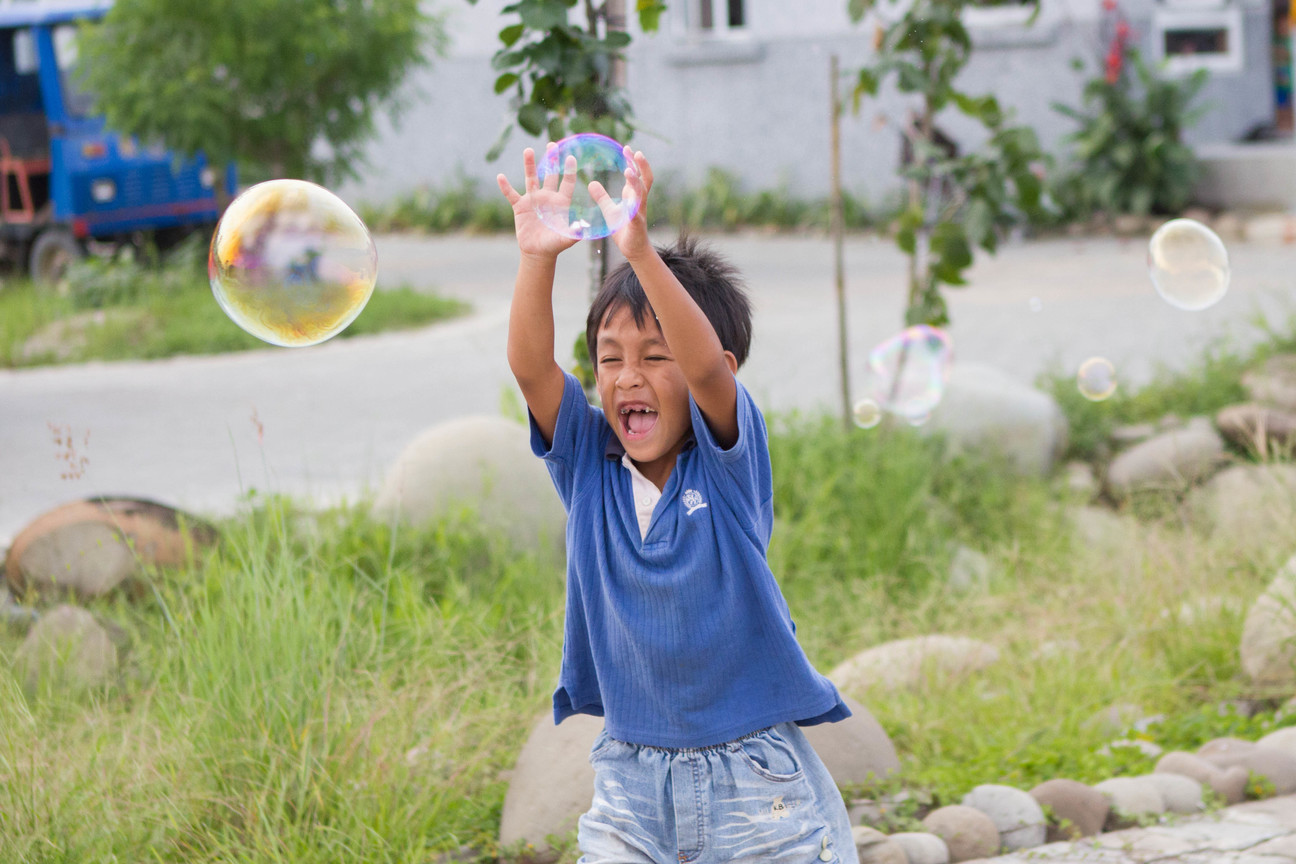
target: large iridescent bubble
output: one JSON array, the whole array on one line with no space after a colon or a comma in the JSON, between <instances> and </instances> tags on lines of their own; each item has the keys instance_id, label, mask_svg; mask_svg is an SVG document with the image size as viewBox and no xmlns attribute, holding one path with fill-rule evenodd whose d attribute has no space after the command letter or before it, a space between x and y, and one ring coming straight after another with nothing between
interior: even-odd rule
<instances>
[{"instance_id":1,"label":"large iridescent bubble","mask_svg":"<svg viewBox=\"0 0 1296 864\"><path fill-rule=\"evenodd\" d=\"M1195 220L1182 218L1168 221L1153 234L1149 242L1148 257L1149 273L1154 286L1160 296L1174 307L1191 311L1201 310L1213 305L1223 298L1228 289L1230 278L1230 267L1225 245L1213 231Z\"/></svg>"},{"instance_id":2,"label":"large iridescent bubble","mask_svg":"<svg viewBox=\"0 0 1296 864\"><path fill-rule=\"evenodd\" d=\"M864 386L865 396L886 412L902 418L913 425L920 425L926 421L943 396L952 368L952 343L947 333L930 325L916 325L907 328L876 346L869 354Z\"/></svg>"},{"instance_id":3,"label":"large iridescent bubble","mask_svg":"<svg viewBox=\"0 0 1296 864\"><path fill-rule=\"evenodd\" d=\"M377 273L377 256L374 242L362 221L339 197L319 186L302 180L280 179L253 185L232 201L215 229L209 253L209 277L214 297L228 316L243 329L270 344L301 348L324 341L339 333L358 316L372 295Z\"/></svg>"},{"instance_id":4,"label":"large iridescent bubble","mask_svg":"<svg viewBox=\"0 0 1296 864\"><path fill-rule=\"evenodd\" d=\"M565 172L574 172L571 184L558 183L554 192L538 197L535 210L545 225L562 235L576 239L595 239L609 236L633 219L640 205L638 198L625 196L628 184L626 171L637 177L635 165L625 158L623 146L611 138L595 133L583 133L564 138L548 149L537 161L537 176L543 185L546 177L561 178ZM591 181L599 181L611 198L610 218L593 200L588 188Z\"/></svg>"}]
</instances>

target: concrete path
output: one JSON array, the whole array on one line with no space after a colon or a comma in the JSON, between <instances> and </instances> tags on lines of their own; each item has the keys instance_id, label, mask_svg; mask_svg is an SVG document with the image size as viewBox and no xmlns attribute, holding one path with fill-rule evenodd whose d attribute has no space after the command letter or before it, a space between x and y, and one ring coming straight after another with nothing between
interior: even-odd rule
<instances>
[{"instance_id":1,"label":"concrete path","mask_svg":"<svg viewBox=\"0 0 1296 864\"><path fill-rule=\"evenodd\" d=\"M1075 842L1055 843L988 860L1010 864L1042 862L1049 864L1148 864L1160 861L1176 864L1290 864L1296 860L1296 796L1285 796L1232 806L1211 814L1194 817L1165 817L1165 824L1122 830Z\"/></svg>"},{"instance_id":2,"label":"concrete path","mask_svg":"<svg viewBox=\"0 0 1296 864\"><path fill-rule=\"evenodd\" d=\"M424 428L469 413L497 413L515 390L505 362L506 321L517 251L510 237L378 237L381 285L406 283L466 299L474 305L474 315L414 332L341 340L305 349L271 349L234 355L0 371L0 545L39 513L63 501L94 494L140 495L206 513L228 512L252 489L338 500L373 490L403 447ZM1029 383L1048 368L1072 371L1088 356L1106 355L1127 387L1146 381L1157 367L1183 368L1219 337L1249 343L1259 334L1251 319L1260 311L1282 326L1296 307L1296 246L1236 243L1231 249L1234 277L1229 295L1212 309L1188 314L1161 302L1147 279L1145 243L1103 239L1042 241L1005 246L996 257L982 256L970 275L972 286L952 294L952 335L958 360L992 364ZM767 409L777 412L838 410L837 352L831 245L824 238L747 234L711 238L748 278L756 308L755 343L741 377ZM870 347L901 328L905 261L887 240L855 238L846 249L850 348L857 371ZM561 260L555 302L560 357L584 327L587 257L577 246ZM69 455L86 462L80 476L64 479ZM56 443L54 428L69 430L73 453Z\"/></svg>"}]
</instances>

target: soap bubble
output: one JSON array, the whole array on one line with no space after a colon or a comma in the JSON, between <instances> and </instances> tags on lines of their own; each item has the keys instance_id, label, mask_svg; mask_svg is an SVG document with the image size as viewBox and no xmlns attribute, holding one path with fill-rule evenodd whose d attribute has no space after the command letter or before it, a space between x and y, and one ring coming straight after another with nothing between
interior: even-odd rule
<instances>
[{"instance_id":1,"label":"soap bubble","mask_svg":"<svg viewBox=\"0 0 1296 864\"><path fill-rule=\"evenodd\" d=\"M582 133L565 138L547 150L537 162L537 178L543 184L546 177L554 175L561 180L569 156L575 159L575 180L570 201L564 195L548 194L538 197L535 209L544 224L561 235L576 239L598 239L612 234L635 217L640 203L636 196L627 200L623 197L627 189L626 169L638 176L633 162L627 162L621 144L605 136L593 133ZM615 215L610 222L589 194L588 188L590 181L598 181L607 191L615 208Z\"/></svg>"},{"instance_id":2,"label":"soap bubble","mask_svg":"<svg viewBox=\"0 0 1296 864\"><path fill-rule=\"evenodd\" d=\"M232 201L219 221L210 246L208 270L213 294L225 313L244 330L273 345L300 347L316 344L336 335L358 316L372 295L377 273L377 256L374 242L362 221L339 197L319 186L302 180L280 179L253 185Z\"/></svg>"},{"instance_id":3,"label":"soap bubble","mask_svg":"<svg viewBox=\"0 0 1296 864\"><path fill-rule=\"evenodd\" d=\"M944 331L928 325L916 325L907 328L876 346L869 354L865 388L869 397L885 411L901 417L914 425L921 425L940 401L951 372L952 348L950 337Z\"/></svg>"},{"instance_id":4,"label":"soap bubble","mask_svg":"<svg viewBox=\"0 0 1296 864\"><path fill-rule=\"evenodd\" d=\"M1080 365L1077 375L1077 385L1080 392L1085 398L1091 401L1102 401L1110 397L1117 390L1117 383L1113 363L1102 357L1093 357L1086 360Z\"/></svg>"},{"instance_id":5,"label":"soap bubble","mask_svg":"<svg viewBox=\"0 0 1296 864\"><path fill-rule=\"evenodd\" d=\"M882 411L879 405L871 398L865 398L857 401L853 408L853 418L856 425L864 429L870 429L878 425L882 416Z\"/></svg>"},{"instance_id":6,"label":"soap bubble","mask_svg":"<svg viewBox=\"0 0 1296 864\"><path fill-rule=\"evenodd\" d=\"M1230 277L1230 270L1226 248L1219 237L1207 227L1193 220L1180 218L1165 223L1150 237L1148 253L1149 272L1155 288L1162 298L1175 307L1191 311L1202 310L1218 302L1227 293Z\"/></svg>"}]
</instances>

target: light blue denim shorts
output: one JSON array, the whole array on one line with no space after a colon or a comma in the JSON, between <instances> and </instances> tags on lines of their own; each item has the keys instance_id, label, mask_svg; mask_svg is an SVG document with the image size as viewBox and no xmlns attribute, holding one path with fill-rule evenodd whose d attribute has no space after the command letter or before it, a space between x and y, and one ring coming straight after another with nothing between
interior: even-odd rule
<instances>
[{"instance_id":1,"label":"light blue denim shorts","mask_svg":"<svg viewBox=\"0 0 1296 864\"><path fill-rule=\"evenodd\" d=\"M822 864L859 864L845 806L833 780L797 725L787 722L711 748L675 749L629 744L600 733L589 756L596 775L592 808L579 819L580 864L719 864L723 862Z\"/></svg>"}]
</instances>

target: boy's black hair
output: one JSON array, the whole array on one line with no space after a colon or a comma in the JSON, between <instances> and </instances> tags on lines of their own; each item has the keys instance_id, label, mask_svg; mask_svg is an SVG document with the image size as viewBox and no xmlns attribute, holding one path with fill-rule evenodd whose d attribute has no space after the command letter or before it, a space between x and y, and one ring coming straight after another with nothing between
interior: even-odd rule
<instances>
[{"instance_id":1,"label":"boy's black hair","mask_svg":"<svg viewBox=\"0 0 1296 864\"><path fill-rule=\"evenodd\" d=\"M692 237L684 235L671 247L657 247L658 254L704 313L715 331L723 349L733 353L739 367L745 362L751 342L751 305L739 272L724 258ZM607 275L587 315L586 342L592 367L597 369L596 341L599 329L622 307L629 308L637 326L643 328L648 317L653 315L649 302L635 273L628 263L624 262Z\"/></svg>"}]
</instances>

